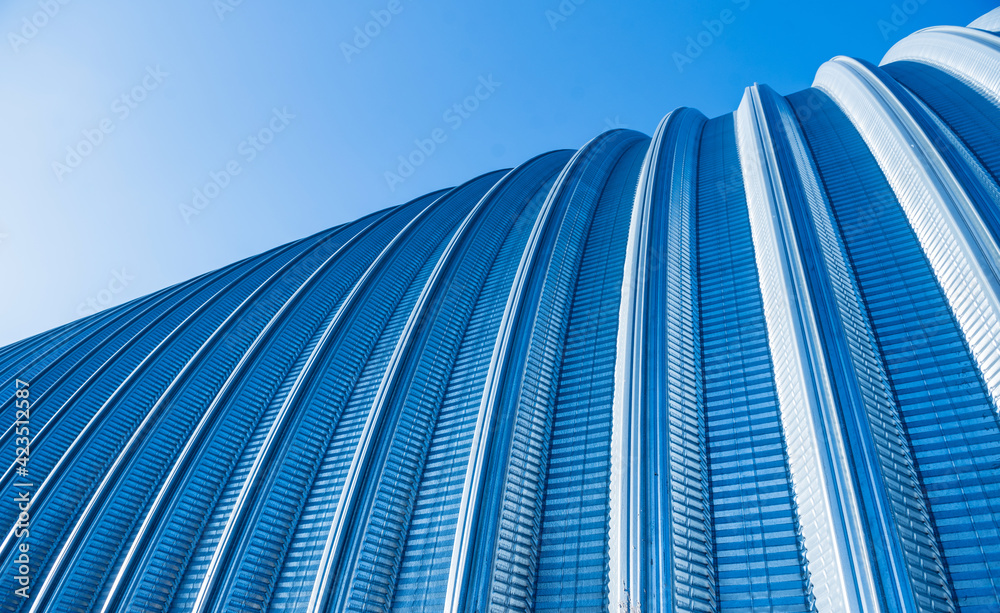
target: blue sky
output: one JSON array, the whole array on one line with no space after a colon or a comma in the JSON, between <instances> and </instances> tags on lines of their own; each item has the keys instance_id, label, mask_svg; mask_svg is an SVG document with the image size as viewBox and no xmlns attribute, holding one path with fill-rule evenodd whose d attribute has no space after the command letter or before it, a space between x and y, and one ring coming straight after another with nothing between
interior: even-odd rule
<instances>
[{"instance_id":1,"label":"blue sky","mask_svg":"<svg viewBox=\"0 0 1000 613\"><path fill-rule=\"evenodd\" d=\"M892 44L914 30L937 24L965 25L996 3L970 0L843 0L820 3L737 0L673 2L590 0L512 0L490 3L417 0L368 0L349 2L234 0L175 0L161 3L118 0L10 0L0 5L0 116L4 121L0 163L0 262L3 267L0 346L320 230L495 169L511 167L545 150L578 147L608 127L625 126L651 134L662 115L679 106L692 106L712 117L735 109L746 85L765 82L786 95L809 85L819 64L841 53L877 62ZM399 168L399 157L434 146L415 168Z\"/></svg>"}]
</instances>

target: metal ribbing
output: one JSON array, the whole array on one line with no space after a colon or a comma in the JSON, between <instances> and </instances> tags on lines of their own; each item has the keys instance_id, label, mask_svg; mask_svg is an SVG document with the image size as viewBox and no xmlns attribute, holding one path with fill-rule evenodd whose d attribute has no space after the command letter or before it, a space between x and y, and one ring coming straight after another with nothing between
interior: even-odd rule
<instances>
[{"instance_id":1,"label":"metal ribbing","mask_svg":"<svg viewBox=\"0 0 1000 613\"><path fill-rule=\"evenodd\" d=\"M840 57L819 68L815 88L784 98L760 85L748 90L736 114L708 122L694 110L675 110L649 139L630 130L605 133L575 153L557 152L283 247L0 350L0 380L32 380L32 476L46 473L31 508L32 599L3 599L1 610L225 610L248 607L312 611L637 611L714 613L745 610L979 612L995 608L998 585L996 442L1000 428L1000 149L989 139L1000 119L1000 39L989 33L996 11L965 28L930 28L899 42L877 66ZM10 529L0 549L10 581L19 538ZM10 489L18 466L5 464L0 489ZM13 452L15 429L4 427L0 449ZM10 505L0 511L12 527L17 511Z\"/></svg>"},{"instance_id":2,"label":"metal ribbing","mask_svg":"<svg viewBox=\"0 0 1000 613\"><path fill-rule=\"evenodd\" d=\"M148 547L158 526L170 505L175 504L179 484L183 482L188 469L208 437L208 433L222 408L226 406L226 399L250 369L250 365L267 346L267 342L287 313L320 275L326 265L333 261L359 237L364 235L366 227L361 225L355 234L348 239L309 275L305 282L299 286L271 318L256 336L200 418L161 485L138 530L122 562L102 605L102 611L112 611L120 606L119 599L127 601L129 591L135 589L135 582L129 580L136 571L144 555L149 555ZM298 264L309 252L303 252L300 257L290 262L275 275L283 274L293 265Z\"/></svg>"},{"instance_id":3,"label":"metal ribbing","mask_svg":"<svg viewBox=\"0 0 1000 613\"><path fill-rule=\"evenodd\" d=\"M434 201L415 216L388 244L360 277L329 321L287 394L256 456L210 561L193 607L194 611L220 610L228 604L231 583L235 580L233 573L240 566L229 561L235 548L245 546L245 532L256 527L256 517L262 497L261 489L274 479L267 474L273 474L275 459L290 443L301 408L317 371L325 367L327 349L341 340L340 332L354 312L362 311L367 288L378 282L379 274L397 254L408 239L416 233L448 198L447 194Z\"/></svg>"},{"instance_id":4,"label":"metal ribbing","mask_svg":"<svg viewBox=\"0 0 1000 613\"><path fill-rule=\"evenodd\" d=\"M849 117L882 168L928 256L977 361L996 406L1000 411L1000 248L969 195L968 188L960 182L932 140L886 85L864 65L848 58L838 58L823 65L817 74L815 86L827 93Z\"/></svg>"},{"instance_id":5,"label":"metal ribbing","mask_svg":"<svg viewBox=\"0 0 1000 613\"><path fill-rule=\"evenodd\" d=\"M790 106L772 91L768 92L766 108L783 160L785 186L790 198L798 201L791 208L796 231L801 242L811 292L817 311L817 322L826 355L840 422L846 443L867 539L875 543L870 561L862 561L874 569L888 610L922 611L951 610L949 595L939 590L944 575L939 561L923 552L935 551L934 538L927 532L928 519L922 495L901 426L898 409L890 397L886 376L871 330L827 197L817 178L816 168Z\"/></svg>"},{"instance_id":6,"label":"metal ribbing","mask_svg":"<svg viewBox=\"0 0 1000 613\"><path fill-rule=\"evenodd\" d=\"M475 582L467 607L488 607L494 611L531 611L535 594L540 553L541 524L548 483L548 462L552 454L552 437L556 399L567 380L568 362L580 363L579 353L572 350L570 335L579 336L581 324L602 343L610 339L579 320L585 314L590 322L601 316L593 311L604 307L606 313L617 296L599 291L609 285L605 280L616 272L614 264L624 247L624 232L634 198L635 186L646 144L631 134L612 145L622 150L603 153L611 164L593 172L588 184L601 188L591 197L588 190L578 188L576 196L581 212L571 225L566 221L549 263L545 285L542 290L516 408L508 419L497 459L506 457L505 467L491 470L495 483L486 504L499 507L497 526L481 535L482 548L490 547L490 571ZM594 388L608 383L597 376L586 381Z\"/></svg>"},{"instance_id":7,"label":"metal ribbing","mask_svg":"<svg viewBox=\"0 0 1000 613\"><path fill-rule=\"evenodd\" d=\"M1000 37L973 29L948 26L940 26L922 30L903 39L892 47L883 58L880 66L902 61L912 61L935 67L963 81L996 106L1000 104Z\"/></svg>"},{"instance_id":8,"label":"metal ribbing","mask_svg":"<svg viewBox=\"0 0 1000 613\"><path fill-rule=\"evenodd\" d=\"M511 172L491 189L468 215L451 239L434 268L409 316L383 377L361 436L338 502L310 596L309 612L326 610L336 588L333 583L351 528L350 523L359 515L365 516L364 510L358 510L364 491L363 479L373 471L372 467L384 464L388 447L378 444L386 431L391 431L392 421L398 419L396 403L400 402L398 387L408 384L401 379L408 374L412 375L413 363L420 358L421 344L427 342L427 322L434 317L450 281L456 273L456 267L471 249L471 241L496 207L494 200L504 195L510 186L526 175L533 178L537 172L548 170L551 165L544 160L534 160Z\"/></svg>"},{"instance_id":9,"label":"metal ribbing","mask_svg":"<svg viewBox=\"0 0 1000 613\"><path fill-rule=\"evenodd\" d=\"M496 496L496 488L502 481L487 482L488 461L509 462L510 421L521 398L527 404L545 401L554 380L558 352L553 338L565 324L565 286L573 276L597 197L612 167L626 147L643 137L635 132L611 132L597 138L579 151L552 188L523 254L505 306L484 385L484 391L472 440L459 509L444 607L445 612L456 613L475 604L465 601L485 592L472 587L475 577L471 572L473 554L488 555L494 545L496 525L501 509L486 504ZM564 305L553 321L535 331L537 317L546 306L546 292L554 292ZM557 286L549 289L550 274Z\"/></svg>"},{"instance_id":10,"label":"metal ribbing","mask_svg":"<svg viewBox=\"0 0 1000 613\"><path fill-rule=\"evenodd\" d=\"M700 365L693 209L699 135L705 119L695 111L679 110L663 119L646 155L633 209L620 308L612 444L609 551L610 555L609 596L611 606L653 611L714 611L715 596Z\"/></svg>"},{"instance_id":11,"label":"metal ribbing","mask_svg":"<svg viewBox=\"0 0 1000 613\"><path fill-rule=\"evenodd\" d=\"M749 88L737 113L737 132L755 251L783 424L788 442L789 460L817 607L820 613L878 611L883 608L871 567L865 564L870 556L855 495L843 437L836 415L833 395L799 243L794 228L780 168L757 87Z\"/></svg>"}]
</instances>

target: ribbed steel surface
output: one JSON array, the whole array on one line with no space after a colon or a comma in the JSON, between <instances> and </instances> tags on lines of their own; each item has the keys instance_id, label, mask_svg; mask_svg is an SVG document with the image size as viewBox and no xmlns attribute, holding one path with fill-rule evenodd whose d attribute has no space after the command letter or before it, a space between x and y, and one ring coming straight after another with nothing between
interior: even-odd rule
<instances>
[{"instance_id":1,"label":"ribbed steel surface","mask_svg":"<svg viewBox=\"0 0 1000 613\"><path fill-rule=\"evenodd\" d=\"M22 534L16 505L0 504L3 611L638 611L997 612L1000 608L1000 44L996 10L965 28L929 28L900 41L879 66L840 56L821 66L812 88L784 97L764 85L749 87L736 113L710 120L687 108L667 114L652 138L627 129L603 133L577 152L557 151L276 249L0 350L5 415L15 416L15 378L31 388L30 534ZM16 595L19 554L30 551L30 598ZM0 478L6 501L23 489L16 462ZM0 435L0 455L14 458L18 434L12 425Z\"/></svg>"}]
</instances>

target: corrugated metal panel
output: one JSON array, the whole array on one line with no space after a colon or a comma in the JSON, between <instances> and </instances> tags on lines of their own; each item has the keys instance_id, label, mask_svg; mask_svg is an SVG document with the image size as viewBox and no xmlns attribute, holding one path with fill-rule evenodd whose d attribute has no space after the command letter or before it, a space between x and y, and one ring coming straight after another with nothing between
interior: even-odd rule
<instances>
[{"instance_id":1,"label":"corrugated metal panel","mask_svg":"<svg viewBox=\"0 0 1000 613\"><path fill-rule=\"evenodd\" d=\"M15 379L30 382L32 443L29 475L11 463L0 478L7 500L33 482L30 535L19 536L17 506L0 504L3 611L658 611L826 611L987 612L1000 608L1000 151L999 40L985 17L970 28L929 28L897 43L880 66L840 57L820 67L814 87L784 98L763 85L749 88L737 113L710 120L687 108L668 114L651 139L633 131L609 131L576 152L558 151L287 245L0 350L5 414L15 415ZM21 544L31 549L31 598L13 594ZM14 457L20 435L12 425L0 434L0 452Z\"/></svg>"}]
</instances>

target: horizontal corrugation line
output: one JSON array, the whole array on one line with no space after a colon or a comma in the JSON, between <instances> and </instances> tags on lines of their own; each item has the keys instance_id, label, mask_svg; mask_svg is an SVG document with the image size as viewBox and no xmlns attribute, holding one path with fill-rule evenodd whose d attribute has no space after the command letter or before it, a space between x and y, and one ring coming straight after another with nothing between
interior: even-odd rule
<instances>
[{"instance_id":1,"label":"horizontal corrugation line","mask_svg":"<svg viewBox=\"0 0 1000 613\"><path fill-rule=\"evenodd\" d=\"M542 204L541 199L532 199L504 241L479 295L444 392L444 397L435 422L425 434L429 436L416 491L392 596L394 609L412 611L443 609L456 520L471 440L483 391L483 384L506 300L528 238Z\"/></svg>"},{"instance_id":2,"label":"horizontal corrugation line","mask_svg":"<svg viewBox=\"0 0 1000 613\"><path fill-rule=\"evenodd\" d=\"M564 360L571 355L575 361L585 356L564 353L570 334L593 341L594 324L605 311L615 312L621 279L621 259L642 156L649 141L641 141L632 145L621 157L592 202L593 214L578 221L573 235L559 238L567 241L567 248L556 250L541 296L534 332L510 432L506 463L496 462L495 482L503 486L487 502L488 508L497 508L497 523L489 566L484 559L477 567L482 574L482 587L472 595L480 609L495 611L533 611L533 596L539 557L540 537L552 427L558 389L588 382L593 392L612 383L614 378L592 371L574 381L565 377ZM600 342L588 344L587 358L598 359ZM613 342L615 335L613 330L608 333Z\"/></svg>"},{"instance_id":3,"label":"horizontal corrugation line","mask_svg":"<svg viewBox=\"0 0 1000 613\"><path fill-rule=\"evenodd\" d=\"M417 366L390 442L381 446L387 446L385 462L370 495L374 498L364 526L356 527L355 547L360 548L353 572L348 572L345 589L350 589L350 594L342 594L333 602L342 603L351 611L385 611L388 607L426 451L432 424L439 409L448 376L456 359L461 339L471 317L475 299L507 235L529 202L537 200L535 207L544 199L552 183L553 175L566 161L568 155L561 155L530 171L496 196L474 237L468 239L467 251L455 265L453 283L446 298L442 298L433 329L429 332L423 358Z\"/></svg>"},{"instance_id":4,"label":"horizontal corrugation line","mask_svg":"<svg viewBox=\"0 0 1000 613\"><path fill-rule=\"evenodd\" d=\"M497 179L497 175L489 175L449 195L408 239L408 249L401 249L380 273L378 285L359 305L358 320L340 343L337 357L331 357L326 370L319 372L314 394L301 402L311 409L305 412L293 438L300 443L290 447L281 461L282 472L263 502L256 534L250 529L249 544L229 595L229 607L241 608L256 602L267 603L284 559L292 572L314 573L332 510L336 507L336 494L348 468L377 385L405 321L430 272L459 221ZM347 368L358 368L354 376L346 375ZM364 336L355 336L355 328L364 330ZM308 505L307 496L312 492L314 504ZM348 365L358 359L357 366Z\"/></svg>"},{"instance_id":5,"label":"horizontal corrugation line","mask_svg":"<svg viewBox=\"0 0 1000 613\"><path fill-rule=\"evenodd\" d=\"M1000 432L982 382L956 322L919 243L889 185L862 139L852 130L849 119L824 96L813 121L802 122L841 231L867 310L925 495L931 524L960 611L986 611L1000 599L997 582L1000 547L990 534L1000 534L1000 468L982 451L1000 448ZM938 552L927 549L918 553L931 559Z\"/></svg>"},{"instance_id":6,"label":"horizontal corrugation line","mask_svg":"<svg viewBox=\"0 0 1000 613\"><path fill-rule=\"evenodd\" d=\"M173 376L217 325L250 291L258 286L276 265L273 261L263 260L240 275L238 283L227 290L212 285L205 290L216 294L201 305L203 316L194 321L167 346L161 346L161 351L144 364L141 378L134 371L116 399L105 402L99 413L84 411L78 404L40 448L33 449L32 465L35 470L42 463L41 474L50 473L58 457L51 452L61 453L73 442L73 461L60 472L50 474L47 490L52 496L43 496L40 489L35 495L32 508L39 515L33 525L37 530L33 545L41 570L45 569L52 546L70 526L69 521L76 517L81 503L151 405ZM72 440L75 433L81 431L91 415L95 415L85 433ZM179 321L172 326L165 326L164 331L175 329ZM178 319L184 314L176 313Z\"/></svg>"},{"instance_id":7,"label":"horizontal corrugation line","mask_svg":"<svg viewBox=\"0 0 1000 613\"><path fill-rule=\"evenodd\" d=\"M444 386L445 362L453 360L460 334L470 312L474 290L483 279L469 275L477 270L483 274L505 231L517 216L506 206L523 206L523 201L510 202L508 195L524 187L527 180L534 190L537 169L533 172L514 171L501 180L462 222L461 233L453 236L442 259L435 264L434 276L422 287L420 300L407 316L407 332L396 340L392 369L381 376L379 399L366 419L384 434L405 427L417 413L436 410ZM323 557L323 575L316 575L314 585L309 586L310 576L293 577L296 583L310 587L319 601L310 603L311 610L386 607L405 529L405 517L413 502L400 485L418 477L413 471L423 449L409 434L401 441L396 435L368 441L363 447L359 441L353 461L370 476L363 482L353 482L337 506L344 505L350 515L337 519L343 523L329 526ZM384 543L379 568L370 569L364 552L358 552L370 535ZM378 501L388 495L397 497L394 505ZM547 174L551 172L551 160L541 165ZM400 451L410 457L400 464ZM449 286L458 293L448 296ZM328 595L319 595L318 589L325 589ZM308 591L297 598L309 599ZM415 481L407 491L414 494Z\"/></svg>"},{"instance_id":8,"label":"horizontal corrugation line","mask_svg":"<svg viewBox=\"0 0 1000 613\"><path fill-rule=\"evenodd\" d=\"M698 234L698 267L707 451L714 532L714 553L719 613L770 610L806 613L812 611L808 573L798 533L798 524L772 370L747 209L736 147L733 118L729 115L709 121L703 132L699 162L697 218Z\"/></svg>"},{"instance_id":9,"label":"horizontal corrugation line","mask_svg":"<svg viewBox=\"0 0 1000 613\"><path fill-rule=\"evenodd\" d=\"M197 529L200 533L182 575L172 579L180 582L176 595L170 603L171 610L188 611L193 605L209 562L242 487L269 430L292 386L327 325L336 313L351 287L368 266L406 223L434 198L424 198L380 221L333 264L334 273L324 275L293 312L287 315L287 323L279 338L287 337L298 350L285 353L295 358L290 367L275 370L280 383L270 395L241 394L236 401L248 405L255 418L248 422L233 422L240 433L234 455L226 458L226 463L214 469L219 476L219 486L210 499L212 507L192 516L202 523Z\"/></svg>"},{"instance_id":10,"label":"horizontal corrugation line","mask_svg":"<svg viewBox=\"0 0 1000 613\"><path fill-rule=\"evenodd\" d=\"M239 318L201 359L196 370L188 374L180 389L173 393L166 411L145 435L140 448L129 453L140 453L147 460L133 463L122 476L104 504L104 515L86 520L97 527L79 547L83 550L74 564L73 574L61 580L60 606L70 607L72 602L89 603L97 596L94 591L116 567L115 561L122 559L116 553L130 542L144 511L180 449L222 384L263 326L288 298L309 271L308 264L298 260L290 274L278 272L281 276L260 296L240 314ZM337 240L332 236L319 247L309 252L311 258L323 249L332 250L347 237L343 235ZM109 517L107 508L114 509L114 515Z\"/></svg>"}]
</instances>

